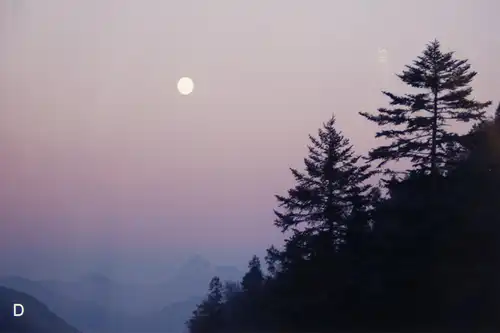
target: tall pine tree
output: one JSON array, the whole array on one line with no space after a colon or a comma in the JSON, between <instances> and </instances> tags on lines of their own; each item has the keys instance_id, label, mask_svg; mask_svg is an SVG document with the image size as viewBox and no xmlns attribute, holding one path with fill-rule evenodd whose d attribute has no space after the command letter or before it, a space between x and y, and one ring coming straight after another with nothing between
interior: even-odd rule
<instances>
[{"instance_id":1,"label":"tall pine tree","mask_svg":"<svg viewBox=\"0 0 500 333\"><path fill-rule=\"evenodd\" d=\"M369 207L371 186L365 183L372 174L369 164L360 165L360 157L354 152L351 143L335 127L335 118L333 115L318 131L317 137L309 135L308 155L304 160L305 168L303 172L291 169L297 185L288 190L287 196L276 196L280 209L275 211L276 217L275 224L283 232L292 232L291 236L287 239L283 250L278 256L280 270L278 276L281 283L276 291L281 301L279 313L288 320L289 328L300 330L321 330L343 320L339 302L346 296L347 281L350 277L346 270L354 261L347 244L351 231L363 230L368 231L367 207Z\"/></svg>"},{"instance_id":2,"label":"tall pine tree","mask_svg":"<svg viewBox=\"0 0 500 333\"><path fill-rule=\"evenodd\" d=\"M454 122L480 122L484 117L484 109L490 105L492 101L480 102L471 97L472 89L469 85L478 72L471 71L467 60L459 60L454 58L454 52L441 52L439 41L435 40L426 47L421 55L398 76L407 85L419 91L398 96L383 90L383 94L390 98L390 108L379 108L377 114L372 114L365 112L359 112L362 116L385 128L377 133L376 137L388 139L390 143L371 150L369 155L370 161L380 161L379 167L391 160L410 159L414 167L435 174L442 172L451 151L456 151L459 135L453 132L449 126Z\"/></svg>"},{"instance_id":3,"label":"tall pine tree","mask_svg":"<svg viewBox=\"0 0 500 333\"><path fill-rule=\"evenodd\" d=\"M296 234L290 241L296 249L309 240L313 239L335 249L343 243L347 228L346 223L354 212L366 208L365 203L370 187L364 182L372 175L368 165L357 165L360 157L354 153L352 146L347 138L335 129L335 117L333 117L319 129L317 137L309 136L311 143L308 147L309 153L305 161L305 173L292 168L291 171L297 183L295 187L289 190L287 196L276 195L281 211L274 210L277 218L274 224L284 232L291 230Z\"/></svg>"}]
</instances>

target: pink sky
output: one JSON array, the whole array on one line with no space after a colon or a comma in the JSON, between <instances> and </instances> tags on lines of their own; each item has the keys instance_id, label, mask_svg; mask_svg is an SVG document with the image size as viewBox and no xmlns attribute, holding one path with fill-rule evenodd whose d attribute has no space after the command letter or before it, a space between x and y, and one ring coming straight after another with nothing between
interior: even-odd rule
<instances>
[{"instance_id":1,"label":"pink sky","mask_svg":"<svg viewBox=\"0 0 500 333\"><path fill-rule=\"evenodd\" d=\"M301 167L308 138L335 111L340 127L362 154L373 145L374 127L356 114L386 105L381 89L397 90L403 88L393 74L416 57L430 39L440 38L444 48L456 50L459 57L467 57L479 75L473 85L477 99L500 99L498 12L500 8L498 1L437 0L403 1L391 0L325 1L272 0L238 1L228 0L196 1L48 0L4 0L0 2L0 228L0 245L7 248L60 249L77 252L90 248L115 251L135 249L160 253L170 250L219 253L219 260L230 260L229 252L249 254L279 241L280 236L273 224L274 194L282 193L293 183L287 167ZM189 96L178 95L175 82L183 75L195 80L195 92ZM378 48L388 50L387 64L378 63Z\"/></svg>"}]
</instances>

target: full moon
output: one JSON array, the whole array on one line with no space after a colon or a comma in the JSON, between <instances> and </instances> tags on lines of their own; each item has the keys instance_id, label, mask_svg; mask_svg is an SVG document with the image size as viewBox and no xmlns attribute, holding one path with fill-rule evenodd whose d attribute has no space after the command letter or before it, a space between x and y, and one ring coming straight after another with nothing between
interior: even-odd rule
<instances>
[{"instance_id":1,"label":"full moon","mask_svg":"<svg viewBox=\"0 0 500 333\"><path fill-rule=\"evenodd\" d=\"M183 95L188 95L193 92L194 87L194 83L192 79L188 77L184 77L180 78L177 84L177 88L180 94Z\"/></svg>"}]
</instances>

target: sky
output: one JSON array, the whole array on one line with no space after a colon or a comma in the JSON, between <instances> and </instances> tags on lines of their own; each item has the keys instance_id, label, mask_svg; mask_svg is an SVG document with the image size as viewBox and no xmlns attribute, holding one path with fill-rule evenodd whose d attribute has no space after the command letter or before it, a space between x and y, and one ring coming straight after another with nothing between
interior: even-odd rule
<instances>
[{"instance_id":1,"label":"sky","mask_svg":"<svg viewBox=\"0 0 500 333\"><path fill-rule=\"evenodd\" d=\"M215 263L243 267L253 253L262 254L270 244L280 244L282 236L273 225L274 194L283 194L293 183L288 167L301 167L310 135L334 113L339 127L361 154L374 146L375 127L357 114L361 111L373 111L388 104L380 90L405 91L395 75L420 54L428 41L439 38L445 51L454 50L458 58L467 58L478 75L473 84L476 99L498 101L500 97L498 0L312 0L261 0L245 1L223 0L74 0L0 0L0 247L2 268L10 273L52 276L94 270L141 278L160 277L187 257L198 252ZM183 97L176 88L178 78L190 76L196 85L192 94Z\"/></svg>"}]
</instances>

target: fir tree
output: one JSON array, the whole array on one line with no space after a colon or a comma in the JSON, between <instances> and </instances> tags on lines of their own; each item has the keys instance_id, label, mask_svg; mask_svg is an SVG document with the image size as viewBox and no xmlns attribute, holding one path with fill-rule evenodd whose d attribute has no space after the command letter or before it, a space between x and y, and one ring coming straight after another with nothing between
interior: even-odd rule
<instances>
[{"instance_id":1,"label":"fir tree","mask_svg":"<svg viewBox=\"0 0 500 333\"><path fill-rule=\"evenodd\" d=\"M217 307L218 305L219 307L222 302L223 298L223 293L222 291L223 287L219 277L215 275L210 282L209 287L209 292L208 299L210 303Z\"/></svg>"},{"instance_id":2,"label":"fir tree","mask_svg":"<svg viewBox=\"0 0 500 333\"><path fill-rule=\"evenodd\" d=\"M262 286L264 279L263 273L261 267L260 259L254 255L250 261L248 265L249 270L244 276L242 280L242 285L243 291L248 292L257 292Z\"/></svg>"},{"instance_id":3,"label":"fir tree","mask_svg":"<svg viewBox=\"0 0 500 333\"><path fill-rule=\"evenodd\" d=\"M215 276L209 283L209 292L207 296L197 307L194 311L192 317L188 320L187 324L189 331L193 333L198 332L218 332L223 325L223 315L222 311L223 301L223 287L219 277Z\"/></svg>"},{"instance_id":4,"label":"fir tree","mask_svg":"<svg viewBox=\"0 0 500 333\"><path fill-rule=\"evenodd\" d=\"M283 210L282 212L275 210L276 217L275 225L285 232L291 229L295 234L290 241L295 242L297 247L307 239L312 237L319 241L325 241L325 234L328 243L336 248L343 242L347 227L346 222L354 211L362 209L370 186L364 183L372 175L368 165L361 166L357 165L360 157L354 153L352 146L347 138L335 129L335 117L333 117L319 129L317 137L309 136L311 143L308 147L309 153L305 161L305 173L292 168L291 171L297 183L295 187L289 190L287 196L276 196L280 206Z\"/></svg>"},{"instance_id":5,"label":"fir tree","mask_svg":"<svg viewBox=\"0 0 500 333\"><path fill-rule=\"evenodd\" d=\"M319 330L325 327L330 327L334 320L338 325L342 319L339 300L344 299L348 280L351 276L345 270L356 260L349 249L348 242L363 232L369 232L368 224L372 187L366 183L373 173L368 165L360 165L360 156L355 153L351 144L335 127L335 119L333 115L318 131L317 137L309 135L308 155L304 160L305 168L303 172L291 169L297 185L288 190L287 196L276 196L280 209L275 211L276 217L275 224L283 233L292 233L287 239L283 250L278 253L269 250L268 255L273 262L278 261L280 270L276 276L281 283L275 290L280 299L279 314L287 319L288 328L300 330Z\"/></svg>"},{"instance_id":6,"label":"fir tree","mask_svg":"<svg viewBox=\"0 0 500 333\"><path fill-rule=\"evenodd\" d=\"M279 271L280 269L279 261L280 251L273 245L267 249L266 252L265 261L267 265L267 268L268 278L274 278Z\"/></svg>"},{"instance_id":7,"label":"fir tree","mask_svg":"<svg viewBox=\"0 0 500 333\"><path fill-rule=\"evenodd\" d=\"M414 167L436 175L442 171L450 151L457 151L458 135L450 130L449 126L454 122L480 122L484 117L484 109L490 105L492 101L480 102L471 97L472 89L469 85L478 72L471 71L467 60L459 60L454 58L454 52L441 52L439 41L435 40L428 44L422 55L397 76L407 85L418 90L418 93L408 93L404 95L397 95L386 91L382 93L390 98L390 108L379 108L377 115L360 111L360 115L386 128L377 132L376 137L388 139L390 143L372 150L369 155L370 161L381 161L379 167L391 160L410 159Z\"/></svg>"}]
</instances>

